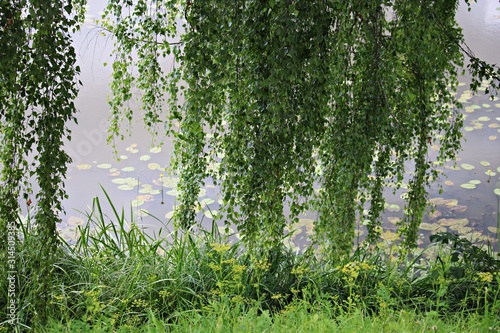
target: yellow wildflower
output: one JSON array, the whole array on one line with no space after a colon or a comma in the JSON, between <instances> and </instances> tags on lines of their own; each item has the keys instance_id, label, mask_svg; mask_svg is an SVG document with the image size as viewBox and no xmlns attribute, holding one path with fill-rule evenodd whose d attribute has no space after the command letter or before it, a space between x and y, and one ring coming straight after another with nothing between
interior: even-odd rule
<instances>
[{"instance_id":1,"label":"yellow wildflower","mask_svg":"<svg viewBox=\"0 0 500 333\"><path fill-rule=\"evenodd\" d=\"M489 283L493 281L493 275L489 272L478 272L477 274L480 281L484 282L488 282Z\"/></svg>"}]
</instances>

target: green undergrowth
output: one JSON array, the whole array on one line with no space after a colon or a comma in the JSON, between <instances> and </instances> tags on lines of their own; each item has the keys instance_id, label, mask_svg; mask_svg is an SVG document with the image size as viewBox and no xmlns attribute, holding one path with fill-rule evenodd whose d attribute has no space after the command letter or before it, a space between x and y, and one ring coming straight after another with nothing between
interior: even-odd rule
<instances>
[{"instance_id":1,"label":"green undergrowth","mask_svg":"<svg viewBox=\"0 0 500 333\"><path fill-rule=\"evenodd\" d=\"M87 213L88 223L79 228L79 237L73 245L62 241L53 269L54 279L50 295L37 295L28 267L19 278L19 293L18 332L33 327L35 331L118 332L148 331L153 332L291 332L326 331L419 332L425 331L474 332L499 331L500 303L498 299L500 276L500 261L488 248L481 248L456 235L445 233L434 235L429 246L410 257L399 257L397 247L358 247L349 258L335 262L325 261L312 248L301 254L294 253L284 246L278 245L271 251L247 251L240 243L220 234L215 224L211 231L201 230L189 235L163 229L154 236L147 235L123 210L116 209L106 193L112 215L106 215L98 198L94 200L91 212ZM27 314L22 311L35 297L46 297L49 320L43 324L31 322ZM28 262L30 237L29 228L24 228L24 240L20 245L19 260ZM0 332L11 329L3 311L0 320ZM0 302L6 304L7 295L3 287Z\"/></svg>"}]
</instances>

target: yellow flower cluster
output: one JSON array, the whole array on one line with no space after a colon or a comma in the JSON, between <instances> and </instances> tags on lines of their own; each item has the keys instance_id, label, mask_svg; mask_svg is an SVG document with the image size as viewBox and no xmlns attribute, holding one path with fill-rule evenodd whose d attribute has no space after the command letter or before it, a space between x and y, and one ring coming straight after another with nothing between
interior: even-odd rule
<instances>
[{"instance_id":1,"label":"yellow flower cluster","mask_svg":"<svg viewBox=\"0 0 500 333\"><path fill-rule=\"evenodd\" d=\"M493 280L493 274L489 272L479 272L477 273L478 279L482 282L486 282L491 283Z\"/></svg>"},{"instance_id":2,"label":"yellow flower cluster","mask_svg":"<svg viewBox=\"0 0 500 333\"><path fill-rule=\"evenodd\" d=\"M227 252L231 247L231 245L227 244L215 243L211 243L210 245L213 249L215 251L220 254L221 253Z\"/></svg>"},{"instance_id":3,"label":"yellow flower cluster","mask_svg":"<svg viewBox=\"0 0 500 333\"><path fill-rule=\"evenodd\" d=\"M370 270L374 268L375 267L364 262L354 261L346 264L343 267L339 266L335 267L338 269L344 274L344 279L349 281L353 281L358 277L360 272L362 271L366 271Z\"/></svg>"}]
</instances>

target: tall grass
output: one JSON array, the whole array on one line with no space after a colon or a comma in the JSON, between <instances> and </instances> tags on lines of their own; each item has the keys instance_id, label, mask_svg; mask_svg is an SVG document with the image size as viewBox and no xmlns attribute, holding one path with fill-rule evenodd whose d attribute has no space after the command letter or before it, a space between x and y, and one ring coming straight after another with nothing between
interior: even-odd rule
<instances>
[{"instance_id":1,"label":"tall grass","mask_svg":"<svg viewBox=\"0 0 500 333\"><path fill-rule=\"evenodd\" d=\"M95 198L90 212L86 213L87 223L78 229L79 237L73 244L63 241L54 266L55 277L48 307L52 324L46 331L135 331L147 328L150 332L181 331L202 332L249 331L308 331L316 327L315 331L380 331L396 330L397 325L416 327L431 329L435 326L460 331L467 327L471 332L484 325L498 329L500 264L493 254L451 234L436 235L428 248L422 250L410 260L398 256L398 247L378 248L359 247L348 260L327 263L311 248L303 254L295 254L284 246L278 246L271 252L248 251L237 241L232 242L213 224L211 229L185 234L170 230L166 224L156 235L149 236L134 222L132 210L127 217L123 208L118 210L104 190L104 195L111 214L106 216L100 200ZM29 296L35 288L27 283L19 296L29 301ZM24 253L29 254L29 223L24 232ZM26 313L20 313L20 322L31 326ZM29 271L25 271L25 281L30 282ZM42 332L42 327L32 327Z\"/></svg>"}]
</instances>

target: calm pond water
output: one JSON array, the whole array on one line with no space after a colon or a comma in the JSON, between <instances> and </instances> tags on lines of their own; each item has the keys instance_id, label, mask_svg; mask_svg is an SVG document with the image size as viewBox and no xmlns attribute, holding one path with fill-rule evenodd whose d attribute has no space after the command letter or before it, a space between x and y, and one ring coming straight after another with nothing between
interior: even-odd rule
<instances>
[{"instance_id":1,"label":"calm pond water","mask_svg":"<svg viewBox=\"0 0 500 333\"><path fill-rule=\"evenodd\" d=\"M175 177L170 177L164 167L168 167L172 146L168 138L162 148L157 148L150 135L144 130L139 116L134 123L131 136L122 142L117 142L120 160L114 159L111 146L106 144L106 127L108 107L106 101L111 68L103 66L104 62L111 63L110 51L113 41L99 35L97 30L93 29L92 20L100 17L103 1L89 1L90 9L84 29L75 39L79 62L82 69L81 79L83 83L77 102L79 125L72 127L72 141L65 146L73 159L66 184L69 199L64 202L66 213L61 229L65 238L74 238L76 225L84 223L85 216L78 211L89 211L94 196L98 195L103 203L105 198L100 186L104 187L117 207L125 207L126 216L134 215L139 225L148 230L157 230L161 224L145 214L145 210L166 223L171 216L176 198ZM422 241L428 239L428 234L437 231L455 231L475 241L495 240L500 197L494 194L495 187L500 188L500 100L491 101L485 96L470 96L465 79L459 95L464 106L465 122L463 148L455 162L451 162L441 168L444 177L430 191L431 202L436 210L427 214L421 228ZM471 12L467 12L466 6L461 6L457 17L464 30L465 40L477 56L491 63L500 64L500 3L496 0L483 0L478 4L473 4ZM394 223L402 216L403 200L399 197L404 193L403 189L389 197L385 219L383 239L389 243L396 238ZM209 226L212 220L211 212L217 212L218 202L218 190L207 185L199 196L202 208L200 215L204 225ZM301 220L295 242L303 244L311 230L312 219L305 217ZM165 59L162 64L167 68L172 65L173 59ZM110 215L112 211L108 206L105 210ZM439 194L439 184L444 192Z\"/></svg>"}]
</instances>

